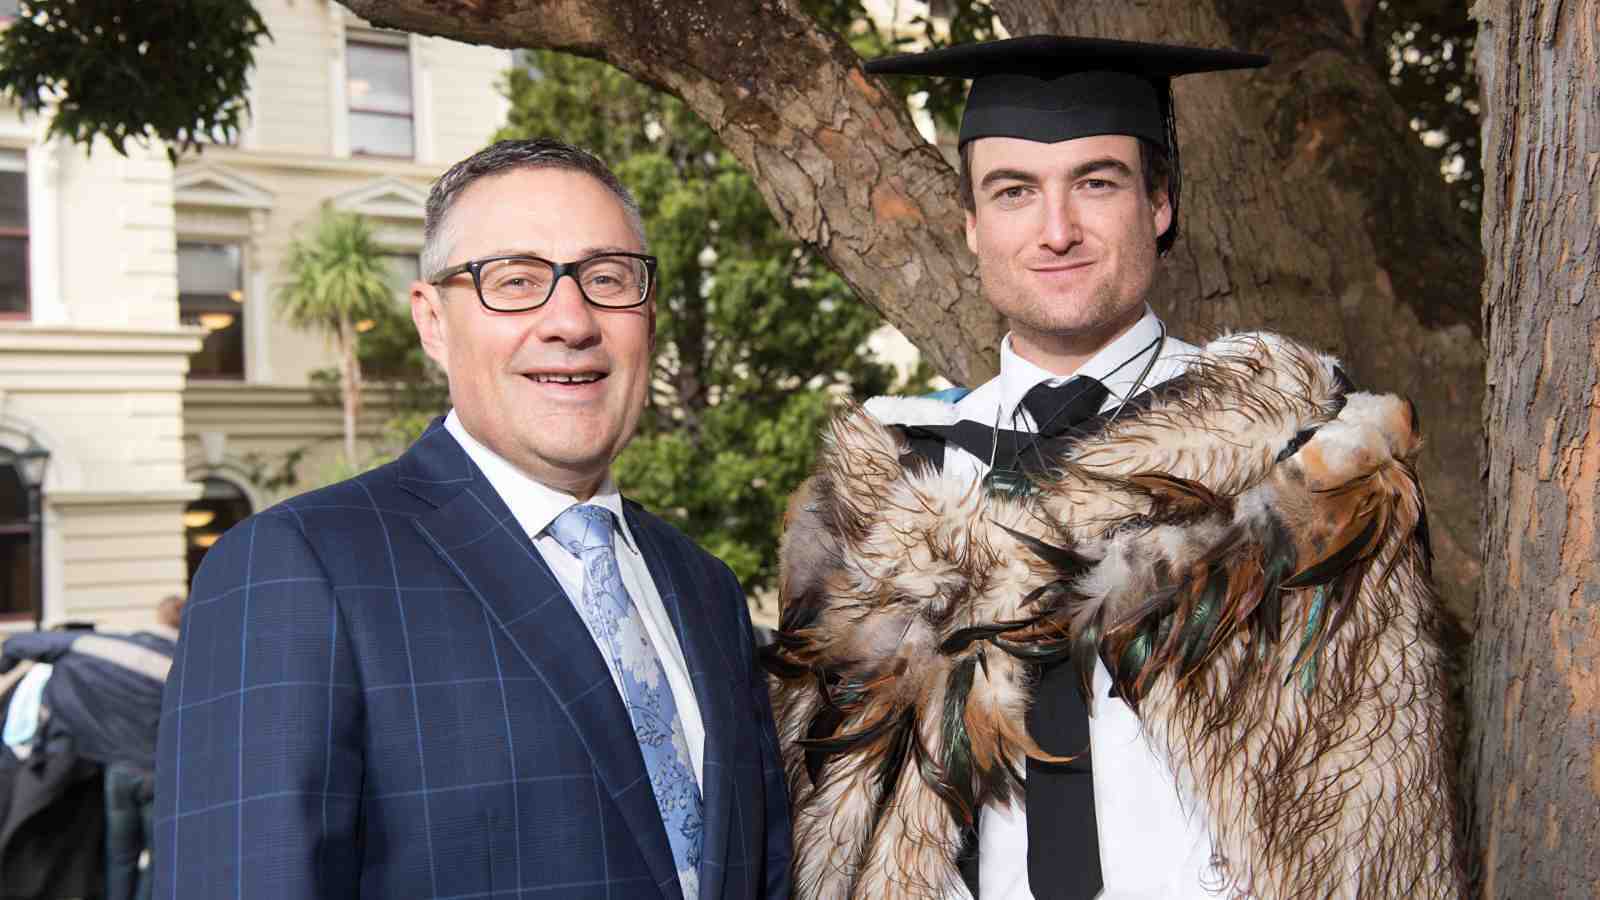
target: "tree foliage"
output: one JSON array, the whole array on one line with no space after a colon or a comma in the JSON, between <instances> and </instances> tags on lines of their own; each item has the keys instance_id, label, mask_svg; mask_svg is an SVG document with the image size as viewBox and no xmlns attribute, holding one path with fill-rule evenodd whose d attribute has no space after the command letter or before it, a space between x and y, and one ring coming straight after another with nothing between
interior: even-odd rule
<instances>
[{"instance_id":1,"label":"tree foliage","mask_svg":"<svg viewBox=\"0 0 1600 900\"><path fill-rule=\"evenodd\" d=\"M355 431L360 409L362 387L358 323L393 314L393 298L382 256L371 225L361 216L324 208L311 236L294 239L283 264L286 281L279 294L279 311L290 324L303 329L322 332L333 338L340 360L339 386L343 402L345 461L356 462Z\"/></svg>"},{"instance_id":2,"label":"tree foliage","mask_svg":"<svg viewBox=\"0 0 1600 900\"><path fill-rule=\"evenodd\" d=\"M1411 125L1426 145L1440 156L1441 172L1465 213L1477 220L1482 186L1482 161L1479 149L1479 86L1474 62L1477 25L1468 15L1467 5L1457 0L1382 0L1375 11L1370 39L1375 64L1388 74L1389 85L1401 106L1411 115Z\"/></svg>"},{"instance_id":3,"label":"tree foliage","mask_svg":"<svg viewBox=\"0 0 1600 900\"><path fill-rule=\"evenodd\" d=\"M19 16L0 32L0 90L26 111L50 115L49 133L89 146L100 135L124 156L128 139L164 141L171 158L208 140L232 140L248 112L246 93L256 45L271 35L251 0L23 0Z\"/></svg>"},{"instance_id":4,"label":"tree foliage","mask_svg":"<svg viewBox=\"0 0 1600 900\"><path fill-rule=\"evenodd\" d=\"M625 492L668 517L732 567L747 589L765 586L775 573L775 549L784 501L814 459L820 426L841 398L889 391L893 371L860 351L881 319L817 258L783 234L749 176L684 104L598 62L536 51L508 75L511 114L501 137L553 136L587 148L609 162L641 203L651 252L660 258L654 380L639 434L617 463L616 475Z\"/></svg>"},{"instance_id":5,"label":"tree foliage","mask_svg":"<svg viewBox=\"0 0 1600 900\"><path fill-rule=\"evenodd\" d=\"M848 36L852 48L864 58L992 40L1001 36L999 24L993 7L985 0L936 0L932 3L914 5L928 7L927 11L913 14L902 23L877 20L862 0L803 0L801 7L821 25ZM918 96L920 105L940 129L952 133L958 129L968 87L963 79L918 76L900 76L886 81L886 86L904 96Z\"/></svg>"}]
</instances>

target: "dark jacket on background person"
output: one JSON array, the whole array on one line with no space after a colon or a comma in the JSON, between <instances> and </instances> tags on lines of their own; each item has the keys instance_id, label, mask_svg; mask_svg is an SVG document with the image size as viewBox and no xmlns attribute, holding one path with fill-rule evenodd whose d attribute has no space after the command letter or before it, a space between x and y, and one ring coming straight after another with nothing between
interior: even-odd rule
<instances>
[{"instance_id":1,"label":"dark jacket on background person","mask_svg":"<svg viewBox=\"0 0 1600 900\"><path fill-rule=\"evenodd\" d=\"M44 689L43 702L51 713L45 730L60 729L70 735L77 755L102 764L125 762L153 771L163 686L175 650L176 632L159 625L139 632L124 634L77 631L27 632L13 635L0 644L0 674L8 671L23 660L50 663L54 669Z\"/></svg>"},{"instance_id":2,"label":"dark jacket on background person","mask_svg":"<svg viewBox=\"0 0 1600 900\"><path fill-rule=\"evenodd\" d=\"M132 635L76 631L27 632L9 636L0 647L0 676L23 664L48 663L53 667L42 693L43 718L27 759L20 759L7 747L0 747L0 898L101 897L103 889L105 811L102 767L118 761L153 770L163 684L174 651L176 632L159 626ZM13 687L0 696L0 722L10 704Z\"/></svg>"}]
</instances>

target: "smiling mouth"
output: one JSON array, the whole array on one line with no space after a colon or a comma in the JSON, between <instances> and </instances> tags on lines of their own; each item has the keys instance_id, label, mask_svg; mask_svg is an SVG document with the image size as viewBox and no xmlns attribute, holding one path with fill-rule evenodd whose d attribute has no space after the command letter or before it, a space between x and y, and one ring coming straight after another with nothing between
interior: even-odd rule
<instances>
[{"instance_id":1,"label":"smiling mouth","mask_svg":"<svg viewBox=\"0 0 1600 900\"><path fill-rule=\"evenodd\" d=\"M607 376L603 373L557 374L549 374L529 373L525 377L537 383L544 383L570 385L589 384L599 381Z\"/></svg>"},{"instance_id":2,"label":"smiling mouth","mask_svg":"<svg viewBox=\"0 0 1600 900\"><path fill-rule=\"evenodd\" d=\"M1093 260L1088 260L1055 265L1030 267L1031 271L1042 273L1054 273L1070 271L1082 268L1087 267L1093 264Z\"/></svg>"}]
</instances>

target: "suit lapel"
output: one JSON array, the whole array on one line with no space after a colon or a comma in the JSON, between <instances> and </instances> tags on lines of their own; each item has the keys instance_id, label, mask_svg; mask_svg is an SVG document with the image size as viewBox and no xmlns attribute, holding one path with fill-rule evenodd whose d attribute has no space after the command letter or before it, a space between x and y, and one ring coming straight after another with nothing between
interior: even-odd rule
<instances>
[{"instance_id":1,"label":"suit lapel","mask_svg":"<svg viewBox=\"0 0 1600 900\"><path fill-rule=\"evenodd\" d=\"M690 674L705 731L702 785L703 807L703 847L699 889L704 900L721 896L726 873L727 845L732 816L732 736L734 715L729 654L716 640L717 629L729 627L727 621L717 621L708 603L714 586L698 583L680 554L666 552L656 527L630 503L624 503L629 526L637 541L664 605L673 622Z\"/></svg>"},{"instance_id":2,"label":"suit lapel","mask_svg":"<svg viewBox=\"0 0 1600 900\"><path fill-rule=\"evenodd\" d=\"M527 664L562 703L570 723L585 744L599 778L631 828L656 883L670 893L677 883L676 868L631 721L602 656L580 615L506 505L447 431L434 426L401 460L400 486L438 507L415 520L417 529L481 602Z\"/></svg>"}]
</instances>

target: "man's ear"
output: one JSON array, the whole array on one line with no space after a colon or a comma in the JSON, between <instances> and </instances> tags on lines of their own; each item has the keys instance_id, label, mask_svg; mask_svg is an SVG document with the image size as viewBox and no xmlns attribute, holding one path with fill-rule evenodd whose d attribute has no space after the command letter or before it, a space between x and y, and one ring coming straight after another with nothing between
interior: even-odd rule
<instances>
[{"instance_id":1,"label":"man's ear","mask_svg":"<svg viewBox=\"0 0 1600 900\"><path fill-rule=\"evenodd\" d=\"M1173 213L1167 185L1163 185L1154 192L1151 199L1154 227L1155 233L1158 237L1166 233L1172 223Z\"/></svg>"},{"instance_id":2,"label":"man's ear","mask_svg":"<svg viewBox=\"0 0 1600 900\"><path fill-rule=\"evenodd\" d=\"M975 210L969 210L965 212L965 227L966 241L970 251L975 255L978 253L977 230L977 219Z\"/></svg>"},{"instance_id":3,"label":"man's ear","mask_svg":"<svg viewBox=\"0 0 1600 900\"><path fill-rule=\"evenodd\" d=\"M427 355L448 375L449 371L448 354L448 324L443 306L443 299L436 287L421 281L414 281L410 296L412 318L422 346Z\"/></svg>"},{"instance_id":4,"label":"man's ear","mask_svg":"<svg viewBox=\"0 0 1600 900\"><path fill-rule=\"evenodd\" d=\"M649 340L648 346L649 352L653 355L656 347L657 303L656 287L652 285L650 291L651 295L647 307L647 325Z\"/></svg>"}]
</instances>

